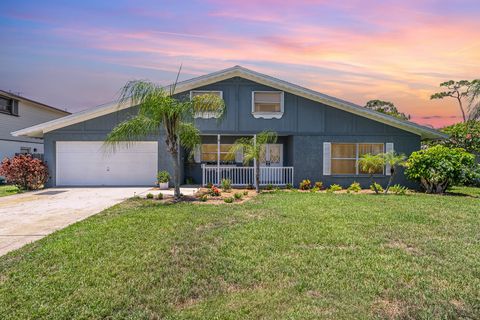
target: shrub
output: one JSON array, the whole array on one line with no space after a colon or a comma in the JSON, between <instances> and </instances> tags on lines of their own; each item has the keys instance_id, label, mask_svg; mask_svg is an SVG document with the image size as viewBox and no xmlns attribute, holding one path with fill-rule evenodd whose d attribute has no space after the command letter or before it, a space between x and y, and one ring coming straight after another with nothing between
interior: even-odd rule
<instances>
[{"instance_id":1,"label":"shrub","mask_svg":"<svg viewBox=\"0 0 480 320\"><path fill-rule=\"evenodd\" d=\"M321 190L317 187L312 187L314 188L310 189L310 192L313 193L320 191Z\"/></svg>"},{"instance_id":2,"label":"shrub","mask_svg":"<svg viewBox=\"0 0 480 320\"><path fill-rule=\"evenodd\" d=\"M208 182L206 186L208 186L206 187L210 189L213 185L213 183L212 182Z\"/></svg>"},{"instance_id":3,"label":"shrub","mask_svg":"<svg viewBox=\"0 0 480 320\"><path fill-rule=\"evenodd\" d=\"M375 182L374 183L370 185L370 189L375 192L378 193L382 192L384 191L382 186L379 184Z\"/></svg>"},{"instance_id":4,"label":"shrub","mask_svg":"<svg viewBox=\"0 0 480 320\"><path fill-rule=\"evenodd\" d=\"M408 189L405 187L398 184L396 184L391 187L390 187L389 191L395 194L400 195L405 195Z\"/></svg>"},{"instance_id":5,"label":"shrub","mask_svg":"<svg viewBox=\"0 0 480 320\"><path fill-rule=\"evenodd\" d=\"M331 192L340 191L342 190L342 187L339 185L337 184L333 184L326 190Z\"/></svg>"},{"instance_id":6,"label":"shrub","mask_svg":"<svg viewBox=\"0 0 480 320\"><path fill-rule=\"evenodd\" d=\"M231 180L229 179L222 179L221 183L221 187L224 192L226 192L230 191L232 187L231 184Z\"/></svg>"},{"instance_id":7,"label":"shrub","mask_svg":"<svg viewBox=\"0 0 480 320\"><path fill-rule=\"evenodd\" d=\"M248 191L246 189L244 192L243 190L243 195L246 196L248 195Z\"/></svg>"},{"instance_id":8,"label":"shrub","mask_svg":"<svg viewBox=\"0 0 480 320\"><path fill-rule=\"evenodd\" d=\"M311 187L311 181L309 179L305 179L300 183L299 188L299 189L304 190L309 190Z\"/></svg>"},{"instance_id":9,"label":"shrub","mask_svg":"<svg viewBox=\"0 0 480 320\"><path fill-rule=\"evenodd\" d=\"M362 190L361 189L360 183L356 182L353 182L347 189L348 191L358 193L358 192Z\"/></svg>"},{"instance_id":10,"label":"shrub","mask_svg":"<svg viewBox=\"0 0 480 320\"><path fill-rule=\"evenodd\" d=\"M220 190L217 187L213 186L212 186L209 191L210 195L213 196L220 196L221 194Z\"/></svg>"},{"instance_id":11,"label":"shrub","mask_svg":"<svg viewBox=\"0 0 480 320\"><path fill-rule=\"evenodd\" d=\"M441 145L437 145L423 150L413 152L407 161L405 174L410 180L419 181L427 193L443 193L452 185L463 183L474 178L473 176L477 174L478 167L475 163L475 156L460 148L449 148Z\"/></svg>"},{"instance_id":12,"label":"shrub","mask_svg":"<svg viewBox=\"0 0 480 320\"><path fill-rule=\"evenodd\" d=\"M166 183L170 181L170 175L167 171L163 170L164 171L159 171L157 175L157 182L160 183Z\"/></svg>"},{"instance_id":13,"label":"shrub","mask_svg":"<svg viewBox=\"0 0 480 320\"><path fill-rule=\"evenodd\" d=\"M272 184L268 184L263 188L266 190L273 190L273 185Z\"/></svg>"},{"instance_id":14,"label":"shrub","mask_svg":"<svg viewBox=\"0 0 480 320\"><path fill-rule=\"evenodd\" d=\"M293 187L294 186L290 183L287 183L285 187L287 189L292 189Z\"/></svg>"},{"instance_id":15,"label":"shrub","mask_svg":"<svg viewBox=\"0 0 480 320\"><path fill-rule=\"evenodd\" d=\"M234 199L233 197L227 197L229 198L224 198L224 202L227 203L233 203Z\"/></svg>"},{"instance_id":16,"label":"shrub","mask_svg":"<svg viewBox=\"0 0 480 320\"><path fill-rule=\"evenodd\" d=\"M203 194L200 198L199 197L200 201L205 202L207 201L208 197L205 193L204 196Z\"/></svg>"},{"instance_id":17,"label":"shrub","mask_svg":"<svg viewBox=\"0 0 480 320\"><path fill-rule=\"evenodd\" d=\"M153 199L154 197L155 196L151 193L148 193L146 196L147 199Z\"/></svg>"},{"instance_id":18,"label":"shrub","mask_svg":"<svg viewBox=\"0 0 480 320\"><path fill-rule=\"evenodd\" d=\"M314 185L314 187L318 189L319 190L321 190L323 187L323 182L319 181L316 181Z\"/></svg>"},{"instance_id":19,"label":"shrub","mask_svg":"<svg viewBox=\"0 0 480 320\"><path fill-rule=\"evenodd\" d=\"M7 182L15 185L24 190L36 190L42 188L48 179L48 167L43 161L33 158L29 155L20 155L12 157L12 159L5 158L0 165L0 175L5 176Z\"/></svg>"},{"instance_id":20,"label":"shrub","mask_svg":"<svg viewBox=\"0 0 480 320\"><path fill-rule=\"evenodd\" d=\"M162 200L164 196L163 195L161 192L157 195L157 198L158 200Z\"/></svg>"},{"instance_id":21,"label":"shrub","mask_svg":"<svg viewBox=\"0 0 480 320\"><path fill-rule=\"evenodd\" d=\"M238 200L242 199L243 195L241 194L243 193L237 192L234 194L234 198Z\"/></svg>"}]
</instances>

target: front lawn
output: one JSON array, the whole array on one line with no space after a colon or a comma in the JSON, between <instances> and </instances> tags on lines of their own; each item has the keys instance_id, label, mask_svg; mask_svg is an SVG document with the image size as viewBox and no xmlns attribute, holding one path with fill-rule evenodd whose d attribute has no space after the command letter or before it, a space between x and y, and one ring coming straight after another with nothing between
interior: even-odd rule
<instances>
[{"instance_id":1,"label":"front lawn","mask_svg":"<svg viewBox=\"0 0 480 320\"><path fill-rule=\"evenodd\" d=\"M20 190L18 187L10 185L0 185L0 197L16 194L20 192Z\"/></svg>"},{"instance_id":2,"label":"front lawn","mask_svg":"<svg viewBox=\"0 0 480 320\"><path fill-rule=\"evenodd\" d=\"M460 196L437 196L420 194L401 196L283 192L275 192L261 195L243 204L199 205L188 203L166 205L144 200L131 200L0 258L0 318L88 319L95 318L124 319L278 319L447 318L476 318L480 313L480 200L474 197Z\"/></svg>"}]
</instances>

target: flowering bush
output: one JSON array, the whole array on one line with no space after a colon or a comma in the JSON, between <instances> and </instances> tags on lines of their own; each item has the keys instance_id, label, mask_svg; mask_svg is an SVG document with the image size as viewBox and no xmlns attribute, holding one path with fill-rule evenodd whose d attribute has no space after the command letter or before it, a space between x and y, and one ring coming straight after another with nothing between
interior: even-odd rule
<instances>
[{"instance_id":1,"label":"flowering bush","mask_svg":"<svg viewBox=\"0 0 480 320\"><path fill-rule=\"evenodd\" d=\"M209 191L210 195L213 196L220 196L221 192L220 191L217 187L213 186L212 186Z\"/></svg>"},{"instance_id":2,"label":"flowering bush","mask_svg":"<svg viewBox=\"0 0 480 320\"><path fill-rule=\"evenodd\" d=\"M18 155L11 159L5 158L0 165L0 175L4 175L8 183L12 183L25 190L34 190L42 188L48 179L48 167L43 161L33 158L29 155Z\"/></svg>"}]
</instances>

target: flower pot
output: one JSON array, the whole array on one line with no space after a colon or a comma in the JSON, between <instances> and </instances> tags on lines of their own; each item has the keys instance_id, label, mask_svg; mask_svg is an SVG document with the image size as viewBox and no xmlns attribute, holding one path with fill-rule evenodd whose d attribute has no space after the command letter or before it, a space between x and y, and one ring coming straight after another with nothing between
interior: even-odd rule
<instances>
[{"instance_id":1,"label":"flower pot","mask_svg":"<svg viewBox=\"0 0 480 320\"><path fill-rule=\"evenodd\" d=\"M159 185L159 189L162 190L167 190L168 188L169 183L167 182L160 182Z\"/></svg>"}]
</instances>

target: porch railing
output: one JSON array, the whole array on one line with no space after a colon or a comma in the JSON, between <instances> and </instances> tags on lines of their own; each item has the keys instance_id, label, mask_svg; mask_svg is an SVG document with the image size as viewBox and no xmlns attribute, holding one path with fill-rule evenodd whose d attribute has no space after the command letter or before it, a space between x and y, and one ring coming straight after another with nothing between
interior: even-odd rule
<instances>
[{"instance_id":1,"label":"porch railing","mask_svg":"<svg viewBox=\"0 0 480 320\"><path fill-rule=\"evenodd\" d=\"M211 166L202 165L202 185L205 186L209 184L218 185L224 179L229 179L233 186L242 186L255 185L255 167L218 166L210 165ZM260 167L260 185L266 185L283 186L287 184L293 184L294 171L294 167Z\"/></svg>"}]
</instances>

